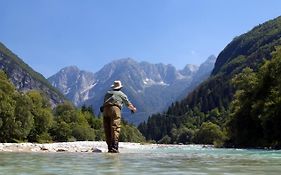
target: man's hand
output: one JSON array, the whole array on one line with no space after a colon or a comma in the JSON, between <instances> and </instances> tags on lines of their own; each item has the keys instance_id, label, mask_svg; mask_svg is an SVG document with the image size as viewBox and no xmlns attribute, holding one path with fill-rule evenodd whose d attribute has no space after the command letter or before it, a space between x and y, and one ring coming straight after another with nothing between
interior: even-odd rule
<instances>
[{"instance_id":1,"label":"man's hand","mask_svg":"<svg viewBox=\"0 0 281 175\"><path fill-rule=\"evenodd\" d=\"M137 110L134 106L134 109L131 109L131 113L135 113Z\"/></svg>"},{"instance_id":2,"label":"man's hand","mask_svg":"<svg viewBox=\"0 0 281 175\"><path fill-rule=\"evenodd\" d=\"M128 107L131 111L131 113L135 113L137 111L136 107L134 107L131 103Z\"/></svg>"}]
</instances>

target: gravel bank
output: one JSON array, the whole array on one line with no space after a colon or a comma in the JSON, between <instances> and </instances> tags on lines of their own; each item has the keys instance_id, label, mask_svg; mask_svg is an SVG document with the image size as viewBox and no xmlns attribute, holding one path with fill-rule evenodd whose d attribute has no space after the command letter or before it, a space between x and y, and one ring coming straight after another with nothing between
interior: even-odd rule
<instances>
[{"instance_id":1,"label":"gravel bank","mask_svg":"<svg viewBox=\"0 0 281 175\"><path fill-rule=\"evenodd\" d=\"M0 143L0 152L90 152L107 152L107 146L105 142L103 141L80 141L76 142L70 142L50 143L46 144L30 143ZM119 148L120 152L127 152L131 150L141 149L146 146L139 143L120 142L119 144ZM151 145L153 147L157 145Z\"/></svg>"}]
</instances>

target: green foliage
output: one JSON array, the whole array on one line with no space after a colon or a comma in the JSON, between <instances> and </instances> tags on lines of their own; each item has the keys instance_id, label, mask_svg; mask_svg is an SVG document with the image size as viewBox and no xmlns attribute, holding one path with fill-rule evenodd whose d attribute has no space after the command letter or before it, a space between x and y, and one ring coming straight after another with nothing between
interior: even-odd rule
<instances>
[{"instance_id":1,"label":"green foliage","mask_svg":"<svg viewBox=\"0 0 281 175\"><path fill-rule=\"evenodd\" d=\"M228 144L241 147L254 147L258 146L263 147L281 147L281 135L279 130L281 123L280 117L281 93L281 47L277 47L275 52L272 55L273 57L271 61L266 61L260 69L256 72L248 68L244 69L242 73L234 77L232 81L234 85L239 89L236 91L235 98L231 105L231 117L228 122L228 132L230 140L229 140Z\"/></svg>"},{"instance_id":2,"label":"green foliage","mask_svg":"<svg viewBox=\"0 0 281 175\"><path fill-rule=\"evenodd\" d=\"M193 143L194 135L195 132L194 129L190 129L187 127L183 126L177 129L175 128L172 129L171 134L171 140L170 144L171 143L188 144ZM161 140L165 137L166 136L164 136Z\"/></svg>"},{"instance_id":3,"label":"green foliage","mask_svg":"<svg viewBox=\"0 0 281 175\"><path fill-rule=\"evenodd\" d=\"M53 123L53 116L51 108L48 100L44 95L37 91L30 91L26 94L31 98L33 106L32 107L31 113L33 114L34 124L32 129L29 134L28 139L31 142L49 142L52 140L50 136L49 134L48 136L48 131L51 127ZM49 140L44 140L44 139L48 139Z\"/></svg>"},{"instance_id":4,"label":"green foliage","mask_svg":"<svg viewBox=\"0 0 281 175\"><path fill-rule=\"evenodd\" d=\"M14 118L14 125L11 122L10 125L10 130L13 125L14 127L11 131L13 131L13 133L10 137L16 139L14 140L19 140L21 141L26 139L32 128L34 124L34 117L32 113L32 102L30 98L27 95L23 94L17 94L16 96L16 100Z\"/></svg>"},{"instance_id":5,"label":"green foliage","mask_svg":"<svg viewBox=\"0 0 281 175\"><path fill-rule=\"evenodd\" d=\"M218 56L214 69L210 78L201 84L183 100L172 104L167 111L161 114L152 115L147 122L141 123L138 127L142 134L149 140L159 141L167 135L171 138L171 143L179 143L180 128L186 127L196 135L197 139L196 143L205 143L205 139L198 139L198 132L203 129L201 125L205 122L211 122L219 126L220 130L223 134L223 140L227 139L224 135L227 126L228 129L227 135L229 138L227 142L230 146L242 146L246 147L264 145L280 145L280 135L277 131L281 123L278 117L280 105L280 77L277 64L276 57L280 57L279 49L271 56L271 52L275 50L275 46L281 45L281 17L274 19L256 27L249 32L233 39ZM255 74L266 59L270 60L273 56L276 63L267 62L260 71L264 72ZM215 143L221 145L223 141L219 140ZM230 102L232 107L229 111ZM237 75L243 71L243 74ZM191 140L192 144L195 140Z\"/></svg>"},{"instance_id":6,"label":"green foliage","mask_svg":"<svg viewBox=\"0 0 281 175\"><path fill-rule=\"evenodd\" d=\"M89 127L90 126L84 125L79 125L79 124L75 126L74 127L72 131L72 134L75 139L79 141L88 140L94 140L95 138L95 134L94 130Z\"/></svg>"},{"instance_id":7,"label":"green foliage","mask_svg":"<svg viewBox=\"0 0 281 175\"><path fill-rule=\"evenodd\" d=\"M178 131L178 137L176 142L179 143L188 144L193 143L194 137L194 131L195 130L191 129L185 127L183 128L179 128Z\"/></svg>"},{"instance_id":8,"label":"green foliage","mask_svg":"<svg viewBox=\"0 0 281 175\"><path fill-rule=\"evenodd\" d=\"M119 140L123 142L144 142L145 140L145 139L138 129L132 125L129 124L123 121L122 122L121 131L120 133Z\"/></svg>"},{"instance_id":9,"label":"green foliage","mask_svg":"<svg viewBox=\"0 0 281 175\"><path fill-rule=\"evenodd\" d=\"M1 97L0 104L0 142L9 142L20 141L25 140L33 124L33 117L30 111L31 109L31 100L26 95L18 93L13 85L9 81L4 73L5 72L0 71L0 99Z\"/></svg>"},{"instance_id":10,"label":"green foliage","mask_svg":"<svg viewBox=\"0 0 281 175\"><path fill-rule=\"evenodd\" d=\"M216 108L212 110L206 114L200 112L199 108L193 108L195 109L190 109L184 114L177 116L168 113L164 114L160 114L154 115L148 119L147 124L146 122L139 124L138 128L144 136L148 139L157 141L158 143L183 144L197 143L204 144L206 143L204 139L200 139L201 138L210 136L205 132L201 132L203 126L205 126L204 122L213 122L211 126L216 126L220 125L225 122L223 119L227 114L225 110ZM221 128L215 132L220 134L221 138L225 137L223 133ZM222 139L218 139L219 137L215 138L217 139L212 139L212 143L215 141L222 142ZM198 131L200 131L200 138L198 136Z\"/></svg>"},{"instance_id":11,"label":"green foliage","mask_svg":"<svg viewBox=\"0 0 281 175\"><path fill-rule=\"evenodd\" d=\"M195 137L194 139L195 143L208 144L214 144L216 142L223 142L223 141L225 137L219 126L211 122L204 122L201 126L199 130L195 133Z\"/></svg>"},{"instance_id":12,"label":"green foliage","mask_svg":"<svg viewBox=\"0 0 281 175\"><path fill-rule=\"evenodd\" d=\"M275 46L280 45L281 25L281 17L269 21L261 25L257 26L250 31L236 38L229 44L226 47L219 55L216 63L216 67L214 68L213 75L219 73L223 73L225 69L221 69L225 66L241 56L246 56L246 61L245 59L246 64L240 64L234 67L230 66L228 72L232 72L233 69L237 69L237 67L242 67L246 66L251 67L256 67L262 62L264 58L269 58L270 54L273 50Z\"/></svg>"},{"instance_id":13,"label":"green foliage","mask_svg":"<svg viewBox=\"0 0 281 175\"><path fill-rule=\"evenodd\" d=\"M88 112L92 114L94 114L94 110L93 110L92 106L86 106L85 104L81 107L81 111L84 112Z\"/></svg>"},{"instance_id":14,"label":"green foliage","mask_svg":"<svg viewBox=\"0 0 281 175\"><path fill-rule=\"evenodd\" d=\"M163 138L158 141L159 144L167 144L171 143L171 137L170 137L167 135L166 134Z\"/></svg>"},{"instance_id":15,"label":"green foliage","mask_svg":"<svg viewBox=\"0 0 281 175\"><path fill-rule=\"evenodd\" d=\"M70 140L72 135L71 136L72 132L72 131L69 124L63 121L59 121L61 122L54 122L54 124L50 130L50 133L54 141L58 141L61 142Z\"/></svg>"},{"instance_id":16,"label":"green foliage","mask_svg":"<svg viewBox=\"0 0 281 175\"><path fill-rule=\"evenodd\" d=\"M64 103L59 105L55 108L55 123L52 129L51 130L51 134L55 141L69 141L74 139L77 140L94 140L95 136L95 134L94 129L90 126L89 122L91 122L92 121L88 118L94 116L89 116L90 112L83 112L80 110L75 109L75 108L71 103L67 102Z\"/></svg>"},{"instance_id":17,"label":"green foliage","mask_svg":"<svg viewBox=\"0 0 281 175\"><path fill-rule=\"evenodd\" d=\"M63 116L64 114L64 113L68 112L72 112L76 109L75 108L70 102L64 102L64 103L57 106L56 107L54 110L54 115L57 116Z\"/></svg>"},{"instance_id":18,"label":"green foliage","mask_svg":"<svg viewBox=\"0 0 281 175\"><path fill-rule=\"evenodd\" d=\"M281 44L281 16L256 27L249 32L240 36L235 38L232 42L227 45L226 47L218 56L215 67L210 78L198 87L185 99L181 101L184 105L188 105L190 108L199 107L202 112L206 113L211 110L215 108L223 108L227 109L230 103L233 99L233 96L235 92L235 88L233 86L230 81L235 75L241 72L244 68L248 67L256 71L264 61L266 59L264 58L271 59L271 52L274 51L274 47Z\"/></svg>"},{"instance_id":19,"label":"green foliage","mask_svg":"<svg viewBox=\"0 0 281 175\"><path fill-rule=\"evenodd\" d=\"M17 92L12 83L10 83L4 72L0 71L0 142L17 142L26 141L43 143L57 141L61 142L62 141L105 140L102 118L94 116L92 108L84 106L80 109L75 108L70 102L66 102L57 106L53 111L47 97L42 93L33 90L26 93L26 94ZM139 131L133 126L123 121L122 126L120 141L141 142L146 141Z\"/></svg>"},{"instance_id":20,"label":"green foliage","mask_svg":"<svg viewBox=\"0 0 281 175\"><path fill-rule=\"evenodd\" d=\"M250 147L258 144L258 135L262 135L260 123L259 118L253 115L251 115L252 105L253 98L249 97L255 94L254 90L257 85L258 78L251 68L245 68L241 73L235 76L232 80L232 82L238 89L235 94L234 99L231 106L231 113L230 115L232 119L230 120L228 125L231 132L229 132L231 139L235 142L234 145L242 145L245 147Z\"/></svg>"}]
</instances>

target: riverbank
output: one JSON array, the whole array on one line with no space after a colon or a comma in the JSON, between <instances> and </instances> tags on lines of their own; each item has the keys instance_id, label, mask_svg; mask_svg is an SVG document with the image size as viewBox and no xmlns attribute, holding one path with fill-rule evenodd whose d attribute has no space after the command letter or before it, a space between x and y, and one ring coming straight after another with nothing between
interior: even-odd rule
<instances>
[{"instance_id":1,"label":"riverbank","mask_svg":"<svg viewBox=\"0 0 281 175\"><path fill-rule=\"evenodd\" d=\"M105 141L78 141L74 142L69 142L47 143L43 144L35 143L0 143L0 152L71 152L96 153L107 152L107 145ZM172 147L177 148L185 147L187 145L177 145L155 144L145 144L141 143L123 142L119 142L119 151L122 153L138 152L139 150L143 150ZM189 145L190 147L207 148L213 148L213 146L211 145Z\"/></svg>"},{"instance_id":2,"label":"riverbank","mask_svg":"<svg viewBox=\"0 0 281 175\"><path fill-rule=\"evenodd\" d=\"M92 152L82 153L61 152L56 153L48 152L41 149L39 153L7 152L0 152L1 158L0 174L26 174L30 175L47 174L77 174L94 175L105 174L109 175L122 174L139 175L156 174L160 175L173 174L227 174L238 175L258 174L279 175L281 171L281 151L272 150L242 149L235 149L215 148L202 145L168 145L146 144L120 143L120 150L121 154L93 153ZM51 145L58 148L65 148L66 145L73 147L75 145L88 147L87 145L102 148L106 146L105 142L68 142L70 143L49 144L45 145L46 147ZM56 147L60 145L62 147Z\"/></svg>"},{"instance_id":3,"label":"riverbank","mask_svg":"<svg viewBox=\"0 0 281 175\"><path fill-rule=\"evenodd\" d=\"M70 142L48 143L44 144L34 143L0 143L0 152L89 152L87 153L94 152L98 153L101 152L107 152L107 146L105 142L103 141L79 141L75 142ZM146 145L138 143L120 142L119 144L119 148L120 152L127 152L131 150L139 149L143 149L143 148L148 146L152 148L160 146L155 144L150 144Z\"/></svg>"}]
</instances>

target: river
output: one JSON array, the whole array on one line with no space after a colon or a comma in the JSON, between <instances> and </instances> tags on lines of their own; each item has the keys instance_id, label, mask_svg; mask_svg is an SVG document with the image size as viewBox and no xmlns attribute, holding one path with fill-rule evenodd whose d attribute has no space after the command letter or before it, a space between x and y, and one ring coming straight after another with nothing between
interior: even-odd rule
<instances>
[{"instance_id":1,"label":"river","mask_svg":"<svg viewBox=\"0 0 281 175\"><path fill-rule=\"evenodd\" d=\"M65 152L59 153L10 153L4 152L0 153L0 174L7 175L70 175L74 174L81 175L100 175L104 174L109 175L135 175L148 174L175 175L180 174L184 175L188 174L201 175L209 174L218 175L222 174L229 175L265 175L281 175L281 151L273 150L238 149L221 149L209 147L205 148L199 145L188 145L186 146L172 145L170 146L162 146L151 149L149 146L142 148L144 149L130 150L119 154L101 153L69 153Z\"/></svg>"}]
</instances>

